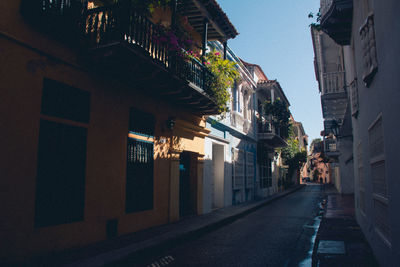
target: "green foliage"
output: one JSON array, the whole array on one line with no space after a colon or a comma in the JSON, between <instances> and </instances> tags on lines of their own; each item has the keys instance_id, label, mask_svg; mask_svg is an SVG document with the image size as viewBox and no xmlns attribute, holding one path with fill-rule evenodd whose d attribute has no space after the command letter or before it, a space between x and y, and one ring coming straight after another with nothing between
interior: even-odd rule
<instances>
[{"instance_id":1,"label":"green foliage","mask_svg":"<svg viewBox=\"0 0 400 267\"><path fill-rule=\"evenodd\" d=\"M132 4L135 8L137 10L148 15L152 14L157 7L166 7L170 5L171 4L171 0L115 0L113 1L124 3L122 2L127 2L131 1Z\"/></svg>"},{"instance_id":2,"label":"green foliage","mask_svg":"<svg viewBox=\"0 0 400 267\"><path fill-rule=\"evenodd\" d=\"M316 22L311 23L309 26L318 29L316 30L321 30L321 24L320 26L321 18L321 14L319 10L316 15L315 15L311 12L308 14L308 18L313 19L314 17L315 16L316 18Z\"/></svg>"},{"instance_id":3,"label":"green foliage","mask_svg":"<svg viewBox=\"0 0 400 267\"><path fill-rule=\"evenodd\" d=\"M318 169L316 168L315 167L313 175L313 179L314 181L318 181L320 173Z\"/></svg>"},{"instance_id":4,"label":"green foliage","mask_svg":"<svg viewBox=\"0 0 400 267\"><path fill-rule=\"evenodd\" d=\"M292 126L290 123L289 132L289 137L286 141L288 144L288 146L281 149L281 156L283 160L284 163L289 166L288 172L288 176L291 177L294 171L301 168L300 167L307 161L307 152L304 150L300 150L299 145L299 141L295 138Z\"/></svg>"},{"instance_id":5,"label":"green foliage","mask_svg":"<svg viewBox=\"0 0 400 267\"><path fill-rule=\"evenodd\" d=\"M228 105L230 101L230 94L229 90L240 77L240 75L236 68L236 63L228 60L224 60L220 53L213 50L206 55L204 64L213 75L213 77L210 83L211 92L209 92L216 102L219 108L220 113L228 112L229 110Z\"/></svg>"},{"instance_id":6,"label":"green foliage","mask_svg":"<svg viewBox=\"0 0 400 267\"><path fill-rule=\"evenodd\" d=\"M287 106L280 98L276 98L274 102L272 102L268 100L264 102L264 108L266 117L267 116L271 115L272 117L272 123L273 123L275 127L277 127L281 129L281 135L286 139L289 135L289 124L290 112Z\"/></svg>"},{"instance_id":7,"label":"green foliage","mask_svg":"<svg viewBox=\"0 0 400 267\"><path fill-rule=\"evenodd\" d=\"M316 144L321 142L323 140L320 138L316 138L314 139L313 139L310 145L310 147L311 147Z\"/></svg>"}]
</instances>

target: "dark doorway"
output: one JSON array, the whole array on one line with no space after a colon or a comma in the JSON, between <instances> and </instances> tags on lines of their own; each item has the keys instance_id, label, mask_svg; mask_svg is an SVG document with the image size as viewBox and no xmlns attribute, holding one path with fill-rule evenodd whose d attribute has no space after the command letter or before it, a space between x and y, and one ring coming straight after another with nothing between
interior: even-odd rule
<instances>
[{"instance_id":1,"label":"dark doorway","mask_svg":"<svg viewBox=\"0 0 400 267\"><path fill-rule=\"evenodd\" d=\"M180 184L179 188L180 192L179 197L180 217L190 215L195 213L195 201L196 193L193 169L194 165L193 158L193 153L185 151L180 154L180 166L179 164L180 172Z\"/></svg>"}]
</instances>

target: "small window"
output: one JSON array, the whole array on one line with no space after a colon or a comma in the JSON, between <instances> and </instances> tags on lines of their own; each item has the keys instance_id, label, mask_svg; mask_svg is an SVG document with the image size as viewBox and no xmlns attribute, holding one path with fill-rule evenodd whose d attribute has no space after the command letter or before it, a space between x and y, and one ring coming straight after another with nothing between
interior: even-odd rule
<instances>
[{"instance_id":1,"label":"small window","mask_svg":"<svg viewBox=\"0 0 400 267\"><path fill-rule=\"evenodd\" d=\"M90 116L90 93L86 91L49 79L44 79L43 84L42 101L41 114L61 118L84 123L88 123Z\"/></svg>"},{"instance_id":2,"label":"small window","mask_svg":"<svg viewBox=\"0 0 400 267\"><path fill-rule=\"evenodd\" d=\"M234 149L233 152L233 179L234 177L233 184L233 189L242 189L244 186L244 179L245 175L244 170L245 172L245 167L244 150Z\"/></svg>"}]
</instances>

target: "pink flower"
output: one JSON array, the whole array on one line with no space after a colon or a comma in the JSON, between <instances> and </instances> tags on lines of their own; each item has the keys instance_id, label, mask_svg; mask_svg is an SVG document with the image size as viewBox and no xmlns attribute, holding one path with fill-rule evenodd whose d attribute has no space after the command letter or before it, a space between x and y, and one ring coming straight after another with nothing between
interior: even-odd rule
<instances>
[{"instance_id":1,"label":"pink flower","mask_svg":"<svg viewBox=\"0 0 400 267\"><path fill-rule=\"evenodd\" d=\"M221 54L218 52L216 52L215 55L218 56Z\"/></svg>"}]
</instances>

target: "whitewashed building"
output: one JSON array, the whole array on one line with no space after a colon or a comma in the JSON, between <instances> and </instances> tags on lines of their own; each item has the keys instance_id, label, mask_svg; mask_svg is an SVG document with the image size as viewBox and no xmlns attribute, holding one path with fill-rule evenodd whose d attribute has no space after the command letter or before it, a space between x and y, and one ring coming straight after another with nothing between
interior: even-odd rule
<instances>
[{"instance_id":1,"label":"whitewashed building","mask_svg":"<svg viewBox=\"0 0 400 267\"><path fill-rule=\"evenodd\" d=\"M354 187L356 218L362 230L370 244L378 261L381 266L398 266L400 261L400 193L400 181L398 177L398 163L400 147L399 137L400 91L398 79L400 67L400 22L399 17L400 1L396 0L329 0L323 0L321 4L321 27L336 43L342 45L345 70L345 86L350 98L350 104L353 144L352 154L354 161ZM347 133L346 125L341 125L337 134L340 136Z\"/></svg>"},{"instance_id":2,"label":"whitewashed building","mask_svg":"<svg viewBox=\"0 0 400 267\"><path fill-rule=\"evenodd\" d=\"M226 58L236 63L242 79L231 90L232 100L229 106L231 111L226 114L224 118L212 116L208 117L207 122L207 127L211 132L205 140L205 155L203 185L203 212L208 213L215 209L237 204L254 199L255 195L256 157L257 140L256 142L254 107L255 107L255 93L256 83L250 73L237 56L227 46L226 51ZM208 44L220 51L224 51L222 45L216 42L212 42Z\"/></svg>"}]
</instances>

